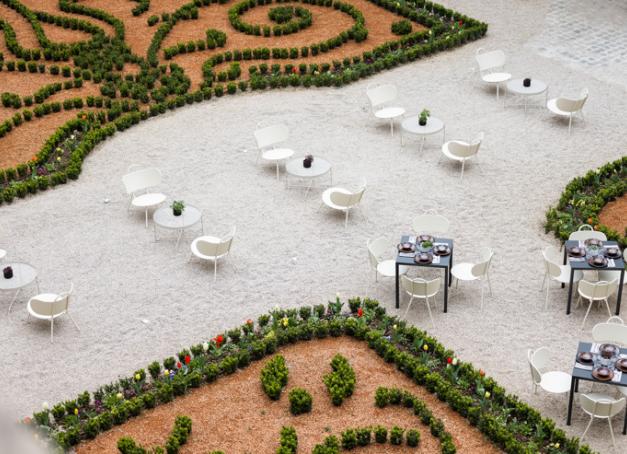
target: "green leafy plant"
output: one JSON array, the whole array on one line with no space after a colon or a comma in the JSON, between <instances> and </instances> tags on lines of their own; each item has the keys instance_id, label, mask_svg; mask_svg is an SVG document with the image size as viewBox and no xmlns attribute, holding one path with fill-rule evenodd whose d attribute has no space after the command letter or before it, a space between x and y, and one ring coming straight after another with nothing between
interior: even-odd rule
<instances>
[{"instance_id":1,"label":"green leafy plant","mask_svg":"<svg viewBox=\"0 0 627 454\"><path fill-rule=\"evenodd\" d=\"M429 110L425 109L424 109L420 112L419 117L419 124L422 125L426 125L430 114Z\"/></svg>"},{"instance_id":2,"label":"green leafy plant","mask_svg":"<svg viewBox=\"0 0 627 454\"><path fill-rule=\"evenodd\" d=\"M185 204L184 201L180 200L174 200L170 206L172 209L174 215L176 216L180 216L183 212L185 208Z\"/></svg>"},{"instance_id":3,"label":"green leafy plant","mask_svg":"<svg viewBox=\"0 0 627 454\"><path fill-rule=\"evenodd\" d=\"M277 355L268 361L261 371L261 382L264 392L273 400L278 400L284 387L287 385L289 373L285 362L285 358L281 355Z\"/></svg>"},{"instance_id":4,"label":"green leafy plant","mask_svg":"<svg viewBox=\"0 0 627 454\"><path fill-rule=\"evenodd\" d=\"M332 403L337 406L341 405L344 399L351 396L353 393L355 386L356 379L354 371L346 358L339 354L337 354L332 359L331 364L332 372L324 376L323 380L331 397Z\"/></svg>"},{"instance_id":5,"label":"green leafy plant","mask_svg":"<svg viewBox=\"0 0 627 454\"><path fill-rule=\"evenodd\" d=\"M290 411L293 415L297 415L310 412L312 408L312 397L305 389L299 388L294 388L289 392Z\"/></svg>"},{"instance_id":6,"label":"green leafy plant","mask_svg":"<svg viewBox=\"0 0 627 454\"><path fill-rule=\"evenodd\" d=\"M409 34L412 30L412 26L410 21L406 19L402 19L404 20L397 21L392 23L391 28L392 33L396 34L397 35L405 35Z\"/></svg>"}]
</instances>

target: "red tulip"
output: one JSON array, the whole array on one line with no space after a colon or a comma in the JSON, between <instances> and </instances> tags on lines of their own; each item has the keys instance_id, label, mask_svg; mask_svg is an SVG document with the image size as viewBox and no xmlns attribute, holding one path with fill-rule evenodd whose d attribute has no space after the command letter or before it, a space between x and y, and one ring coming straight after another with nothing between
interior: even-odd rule
<instances>
[{"instance_id":1,"label":"red tulip","mask_svg":"<svg viewBox=\"0 0 627 454\"><path fill-rule=\"evenodd\" d=\"M186 355L184 359L185 364L188 365L190 363L191 359L190 355Z\"/></svg>"},{"instance_id":2,"label":"red tulip","mask_svg":"<svg viewBox=\"0 0 627 454\"><path fill-rule=\"evenodd\" d=\"M482 378L483 377L485 376L485 371L484 373L483 369L480 369L479 374Z\"/></svg>"},{"instance_id":3,"label":"red tulip","mask_svg":"<svg viewBox=\"0 0 627 454\"><path fill-rule=\"evenodd\" d=\"M362 317L363 315L363 308L359 307L357 313L358 317Z\"/></svg>"},{"instance_id":4,"label":"red tulip","mask_svg":"<svg viewBox=\"0 0 627 454\"><path fill-rule=\"evenodd\" d=\"M180 369L182 366L182 365L179 361L176 366Z\"/></svg>"},{"instance_id":5,"label":"red tulip","mask_svg":"<svg viewBox=\"0 0 627 454\"><path fill-rule=\"evenodd\" d=\"M452 358L450 357L447 358L447 363L450 364L452 363Z\"/></svg>"}]
</instances>

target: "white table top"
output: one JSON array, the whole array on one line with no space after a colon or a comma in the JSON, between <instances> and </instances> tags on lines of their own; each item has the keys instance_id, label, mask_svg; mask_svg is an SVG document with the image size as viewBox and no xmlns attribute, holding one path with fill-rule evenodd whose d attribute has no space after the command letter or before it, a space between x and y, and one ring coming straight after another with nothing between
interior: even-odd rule
<instances>
[{"instance_id":1,"label":"white table top","mask_svg":"<svg viewBox=\"0 0 627 454\"><path fill-rule=\"evenodd\" d=\"M535 95L540 94L547 90L547 84L541 80L537 79L531 79L531 83L529 87L523 86L523 79L513 79L507 83L507 89L512 92L521 95Z\"/></svg>"},{"instance_id":2,"label":"white table top","mask_svg":"<svg viewBox=\"0 0 627 454\"><path fill-rule=\"evenodd\" d=\"M202 215L200 210L190 205L186 205L185 208L180 216L174 216L171 207L161 207L154 212L153 219L156 225L169 229L182 229L190 227L200 222Z\"/></svg>"},{"instance_id":3,"label":"white table top","mask_svg":"<svg viewBox=\"0 0 627 454\"><path fill-rule=\"evenodd\" d=\"M303 163L304 157L294 159L286 163L286 172L291 175L300 178L313 178L321 176L327 173L331 170L331 162L319 157L314 157L312 164L310 168L304 168Z\"/></svg>"},{"instance_id":4,"label":"white table top","mask_svg":"<svg viewBox=\"0 0 627 454\"><path fill-rule=\"evenodd\" d=\"M37 277L37 272L35 268L28 264L24 263L4 263L0 268L4 269L9 265L13 270L13 277L9 279L5 279L3 274L0 274L0 290L16 290L26 286L34 282Z\"/></svg>"},{"instance_id":5,"label":"white table top","mask_svg":"<svg viewBox=\"0 0 627 454\"><path fill-rule=\"evenodd\" d=\"M415 115L409 117L404 120L401 125L404 130L410 133L421 135L428 135L436 133L440 131L444 128L444 122L436 117L431 116L429 117L425 126L421 126L419 123L419 115Z\"/></svg>"},{"instance_id":6,"label":"white table top","mask_svg":"<svg viewBox=\"0 0 627 454\"><path fill-rule=\"evenodd\" d=\"M262 158L269 161L278 161L290 158L294 154L293 150L285 148L279 148L267 150L262 153Z\"/></svg>"}]
</instances>

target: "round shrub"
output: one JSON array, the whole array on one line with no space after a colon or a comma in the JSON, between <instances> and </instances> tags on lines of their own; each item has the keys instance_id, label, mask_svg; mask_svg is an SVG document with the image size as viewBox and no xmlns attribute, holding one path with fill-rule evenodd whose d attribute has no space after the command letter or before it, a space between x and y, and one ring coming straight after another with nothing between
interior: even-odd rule
<instances>
[{"instance_id":1,"label":"round shrub","mask_svg":"<svg viewBox=\"0 0 627 454\"><path fill-rule=\"evenodd\" d=\"M310 412L312 408L312 396L305 390L301 388L294 388L289 394L290 410L293 415L297 415Z\"/></svg>"}]
</instances>

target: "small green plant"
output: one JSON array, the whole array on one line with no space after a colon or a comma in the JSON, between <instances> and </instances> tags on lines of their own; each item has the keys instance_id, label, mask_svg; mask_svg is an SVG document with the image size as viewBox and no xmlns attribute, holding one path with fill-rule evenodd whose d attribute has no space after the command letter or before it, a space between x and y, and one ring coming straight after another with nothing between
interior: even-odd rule
<instances>
[{"instance_id":1,"label":"small green plant","mask_svg":"<svg viewBox=\"0 0 627 454\"><path fill-rule=\"evenodd\" d=\"M424 109L420 112L419 117L419 124L423 126L427 124L428 117L430 116L430 111L426 109Z\"/></svg>"},{"instance_id":2,"label":"small green plant","mask_svg":"<svg viewBox=\"0 0 627 454\"><path fill-rule=\"evenodd\" d=\"M278 400L284 387L287 385L288 379L288 371L284 357L280 355L277 355L268 361L261 371L261 382L264 392L273 400Z\"/></svg>"},{"instance_id":3,"label":"small green plant","mask_svg":"<svg viewBox=\"0 0 627 454\"><path fill-rule=\"evenodd\" d=\"M401 445L403 441L403 437L404 431L403 429L396 426L394 426L390 431L390 443L394 445Z\"/></svg>"},{"instance_id":4,"label":"small green plant","mask_svg":"<svg viewBox=\"0 0 627 454\"><path fill-rule=\"evenodd\" d=\"M297 452L298 444L298 440L296 431L293 427L289 426L283 426L280 433L280 446L277 450L277 454L294 454Z\"/></svg>"},{"instance_id":5,"label":"small green plant","mask_svg":"<svg viewBox=\"0 0 627 454\"><path fill-rule=\"evenodd\" d=\"M356 380L354 371L346 358L339 354L334 356L331 362L332 372L324 376L323 380L329 392L333 404L337 406L341 405L344 399L351 396L354 390Z\"/></svg>"},{"instance_id":6,"label":"small green plant","mask_svg":"<svg viewBox=\"0 0 627 454\"><path fill-rule=\"evenodd\" d=\"M415 429L411 429L407 431L406 436L406 442L408 446L412 447L416 447L419 445L420 439L420 432Z\"/></svg>"},{"instance_id":7,"label":"small green plant","mask_svg":"<svg viewBox=\"0 0 627 454\"><path fill-rule=\"evenodd\" d=\"M280 7L270 8L268 14L269 19L280 24L286 23L290 21L294 16L294 7L290 6L278 6Z\"/></svg>"},{"instance_id":8,"label":"small green plant","mask_svg":"<svg viewBox=\"0 0 627 454\"><path fill-rule=\"evenodd\" d=\"M410 33L412 29L412 26L410 21L406 19L404 19L399 21L395 22L392 23L391 28L392 33L396 34L397 35L406 35Z\"/></svg>"},{"instance_id":9,"label":"small green plant","mask_svg":"<svg viewBox=\"0 0 627 454\"><path fill-rule=\"evenodd\" d=\"M180 200L174 200L170 206L172 209L174 217L175 216L180 216L183 212L185 208L185 204L184 201Z\"/></svg>"},{"instance_id":10,"label":"small green plant","mask_svg":"<svg viewBox=\"0 0 627 454\"><path fill-rule=\"evenodd\" d=\"M297 415L310 412L312 408L312 397L305 389L299 388L295 388L289 392L290 410L293 415Z\"/></svg>"}]
</instances>

